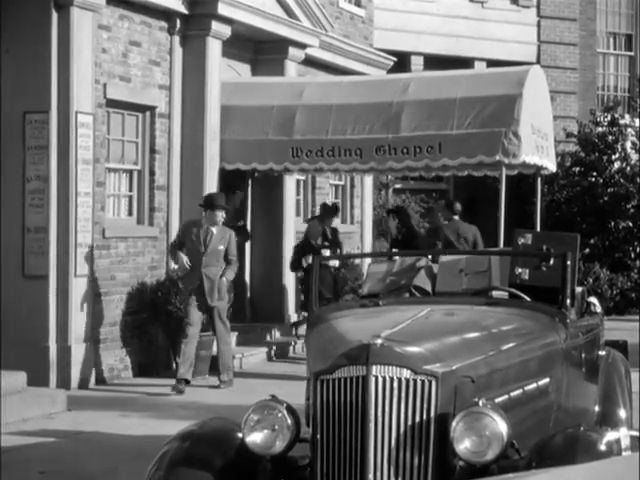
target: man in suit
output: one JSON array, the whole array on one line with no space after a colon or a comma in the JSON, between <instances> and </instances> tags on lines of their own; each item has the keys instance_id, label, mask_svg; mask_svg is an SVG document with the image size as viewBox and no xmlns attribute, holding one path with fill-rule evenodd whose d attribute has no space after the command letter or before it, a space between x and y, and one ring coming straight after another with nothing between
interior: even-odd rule
<instances>
[{"instance_id":1,"label":"man in suit","mask_svg":"<svg viewBox=\"0 0 640 480\"><path fill-rule=\"evenodd\" d=\"M179 353L176 381L172 389L176 394L183 394L192 377L195 361L197 343L205 315L212 319L218 350L219 374L220 388L227 388L233 385L233 365L230 324L226 314L229 304L229 287L235 276L238 268L236 235L233 231L223 225L227 209L225 194L216 192L205 195L199 206L203 209L202 218L184 223L169 248L171 258L178 266L178 272L187 300L187 314L186 329Z\"/></svg>"},{"instance_id":2,"label":"man in suit","mask_svg":"<svg viewBox=\"0 0 640 480\"><path fill-rule=\"evenodd\" d=\"M446 222L442 228L446 242L455 245L455 248L462 250L480 250L484 248L483 240L479 230L475 225L465 222L460 219L462 208L460 202L453 200L449 200L444 203L443 215Z\"/></svg>"}]
</instances>

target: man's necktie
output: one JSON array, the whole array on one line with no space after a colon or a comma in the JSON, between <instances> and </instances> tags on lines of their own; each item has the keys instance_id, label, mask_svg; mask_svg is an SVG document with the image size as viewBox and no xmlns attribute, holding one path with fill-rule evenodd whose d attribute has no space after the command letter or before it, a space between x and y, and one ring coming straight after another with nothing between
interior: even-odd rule
<instances>
[{"instance_id":1,"label":"man's necktie","mask_svg":"<svg viewBox=\"0 0 640 480\"><path fill-rule=\"evenodd\" d=\"M203 250L207 249L213 235L212 229L210 228L206 228L203 237Z\"/></svg>"}]
</instances>

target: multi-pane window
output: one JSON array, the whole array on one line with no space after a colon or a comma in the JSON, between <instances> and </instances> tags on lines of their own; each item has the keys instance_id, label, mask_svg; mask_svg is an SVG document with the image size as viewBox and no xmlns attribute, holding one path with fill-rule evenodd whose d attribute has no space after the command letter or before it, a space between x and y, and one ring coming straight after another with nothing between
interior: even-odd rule
<instances>
[{"instance_id":1,"label":"multi-pane window","mask_svg":"<svg viewBox=\"0 0 640 480\"><path fill-rule=\"evenodd\" d=\"M340 215L339 219L341 224L353 224L354 185L354 179L351 175L337 174L332 174L329 183L329 203L336 203L340 208Z\"/></svg>"},{"instance_id":2,"label":"multi-pane window","mask_svg":"<svg viewBox=\"0 0 640 480\"><path fill-rule=\"evenodd\" d=\"M296 175L295 198L295 217L303 221L312 216L313 208L313 202L315 186L315 178L310 175Z\"/></svg>"},{"instance_id":3,"label":"multi-pane window","mask_svg":"<svg viewBox=\"0 0 640 480\"><path fill-rule=\"evenodd\" d=\"M148 148L147 125L147 114L137 111L112 108L107 108L107 134L106 138L107 148L106 175L106 216L111 219L118 219L140 224L146 223L146 188L145 190Z\"/></svg>"},{"instance_id":4,"label":"multi-pane window","mask_svg":"<svg viewBox=\"0 0 640 480\"><path fill-rule=\"evenodd\" d=\"M597 74L597 103L599 107L619 101L620 107L624 113L630 113L633 81L634 55L637 55L636 48L636 37L637 33L636 16L637 0L597 0L597 49L598 53Z\"/></svg>"},{"instance_id":5,"label":"multi-pane window","mask_svg":"<svg viewBox=\"0 0 640 480\"><path fill-rule=\"evenodd\" d=\"M342 3L344 3L352 5L352 6L362 8L362 0L342 0Z\"/></svg>"}]
</instances>

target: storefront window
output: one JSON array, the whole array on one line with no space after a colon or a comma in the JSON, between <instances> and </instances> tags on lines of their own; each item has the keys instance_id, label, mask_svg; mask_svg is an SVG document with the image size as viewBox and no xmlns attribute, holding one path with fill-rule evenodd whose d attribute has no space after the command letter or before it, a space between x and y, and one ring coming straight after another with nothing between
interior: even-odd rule
<instances>
[{"instance_id":1,"label":"storefront window","mask_svg":"<svg viewBox=\"0 0 640 480\"><path fill-rule=\"evenodd\" d=\"M342 174L332 174L329 183L330 191L329 202L338 204L340 208L340 223L345 224L353 224L354 182L353 176Z\"/></svg>"},{"instance_id":2,"label":"storefront window","mask_svg":"<svg viewBox=\"0 0 640 480\"><path fill-rule=\"evenodd\" d=\"M296 218L303 221L312 216L313 208L313 200L315 188L315 178L311 175L297 175L296 178L295 214Z\"/></svg>"},{"instance_id":3,"label":"storefront window","mask_svg":"<svg viewBox=\"0 0 640 480\"><path fill-rule=\"evenodd\" d=\"M147 113L113 108L108 108L107 113L107 127L106 198L106 216L111 219L117 219L139 224L145 223L146 188L145 188L148 147L147 130Z\"/></svg>"},{"instance_id":4,"label":"storefront window","mask_svg":"<svg viewBox=\"0 0 640 480\"><path fill-rule=\"evenodd\" d=\"M636 16L637 0L597 0L597 50L598 54L597 73L597 103L599 108L617 101L623 113L631 113L631 98L633 83L634 55L637 55L636 48L636 37L637 33Z\"/></svg>"}]
</instances>

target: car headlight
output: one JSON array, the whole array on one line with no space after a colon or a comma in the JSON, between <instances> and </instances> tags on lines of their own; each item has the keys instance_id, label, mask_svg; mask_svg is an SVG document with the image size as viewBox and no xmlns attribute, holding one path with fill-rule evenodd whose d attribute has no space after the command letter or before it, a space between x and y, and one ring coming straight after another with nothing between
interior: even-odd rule
<instances>
[{"instance_id":1,"label":"car headlight","mask_svg":"<svg viewBox=\"0 0 640 480\"><path fill-rule=\"evenodd\" d=\"M287 451L291 448L299 436L300 428L300 420L295 409L285 402L274 396L269 398L259 401L249 408L242 421L241 426L242 435L247 446L254 452L263 456L275 456Z\"/></svg>"},{"instance_id":2,"label":"car headlight","mask_svg":"<svg viewBox=\"0 0 640 480\"><path fill-rule=\"evenodd\" d=\"M450 438L454 449L460 458L469 464L482 465L494 461L503 451L508 441L509 435L509 427L505 415L496 407L481 404L460 412L454 419L451 427Z\"/></svg>"}]
</instances>

